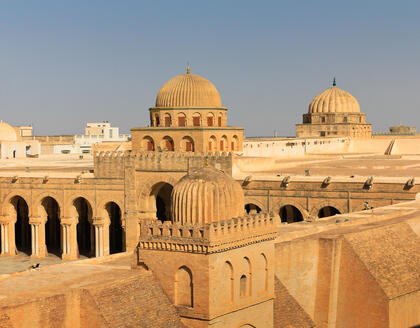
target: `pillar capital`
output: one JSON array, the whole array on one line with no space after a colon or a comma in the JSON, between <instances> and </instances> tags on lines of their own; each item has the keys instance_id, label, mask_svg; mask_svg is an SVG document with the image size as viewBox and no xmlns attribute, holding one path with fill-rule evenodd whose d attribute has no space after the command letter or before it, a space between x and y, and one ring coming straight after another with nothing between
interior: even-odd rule
<instances>
[{"instance_id":1,"label":"pillar capital","mask_svg":"<svg viewBox=\"0 0 420 328\"><path fill-rule=\"evenodd\" d=\"M16 217L14 217L10 215L1 215L0 218L0 224L7 224L12 223L12 224L16 223L17 220Z\"/></svg>"},{"instance_id":2,"label":"pillar capital","mask_svg":"<svg viewBox=\"0 0 420 328\"><path fill-rule=\"evenodd\" d=\"M29 218L29 224L38 225L43 224L45 223L47 219L45 217L37 216L32 216L30 217Z\"/></svg>"},{"instance_id":3,"label":"pillar capital","mask_svg":"<svg viewBox=\"0 0 420 328\"><path fill-rule=\"evenodd\" d=\"M105 224L105 219L101 217L94 217L92 220L92 225L97 226L104 226Z\"/></svg>"},{"instance_id":4,"label":"pillar capital","mask_svg":"<svg viewBox=\"0 0 420 328\"><path fill-rule=\"evenodd\" d=\"M61 225L66 225L71 226L69 225L77 224L77 218L75 217L61 217L60 221Z\"/></svg>"}]
</instances>

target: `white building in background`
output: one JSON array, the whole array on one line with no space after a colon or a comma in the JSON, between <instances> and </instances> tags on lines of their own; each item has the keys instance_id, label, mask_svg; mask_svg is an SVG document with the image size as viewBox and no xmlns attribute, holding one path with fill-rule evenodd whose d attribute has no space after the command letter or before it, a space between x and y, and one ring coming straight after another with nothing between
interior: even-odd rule
<instances>
[{"instance_id":1,"label":"white building in background","mask_svg":"<svg viewBox=\"0 0 420 328\"><path fill-rule=\"evenodd\" d=\"M86 154L90 153L91 149L94 144L108 143L120 143L129 141L131 137L130 134L119 134L119 127L111 127L110 122L103 122L101 123L87 123L85 129L85 134L75 135L38 136L29 135L29 131L25 131L21 129L20 133L22 136L21 138L26 141L38 141L41 145L41 154Z\"/></svg>"},{"instance_id":2,"label":"white building in background","mask_svg":"<svg viewBox=\"0 0 420 328\"><path fill-rule=\"evenodd\" d=\"M6 123L0 120L0 158L3 159L17 158L34 157L38 156L40 152L40 143L36 140L22 140L21 127L13 127Z\"/></svg>"},{"instance_id":3,"label":"white building in background","mask_svg":"<svg viewBox=\"0 0 420 328\"><path fill-rule=\"evenodd\" d=\"M74 135L74 139L73 143L69 144L58 144L54 145L54 149L53 153L57 154L64 153L81 154L85 154L90 153L93 144L107 142L124 142L130 140L130 134L119 134L119 127L111 127L111 125L108 121L100 123L87 123L85 129L85 134L79 135Z\"/></svg>"}]
</instances>

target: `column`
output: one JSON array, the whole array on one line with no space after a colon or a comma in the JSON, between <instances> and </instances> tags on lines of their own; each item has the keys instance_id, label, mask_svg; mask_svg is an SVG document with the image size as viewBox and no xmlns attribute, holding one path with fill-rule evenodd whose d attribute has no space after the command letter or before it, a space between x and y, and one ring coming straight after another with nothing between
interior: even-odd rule
<instances>
[{"instance_id":1,"label":"column","mask_svg":"<svg viewBox=\"0 0 420 328\"><path fill-rule=\"evenodd\" d=\"M29 217L29 223L31 227L31 257L39 258L47 256L46 246L45 241L45 226L46 218L38 217Z\"/></svg>"},{"instance_id":2,"label":"column","mask_svg":"<svg viewBox=\"0 0 420 328\"><path fill-rule=\"evenodd\" d=\"M7 239L6 224L1 223L0 226L0 235L1 240L0 251L0 255L4 255L3 256L8 253L8 243Z\"/></svg>"},{"instance_id":3,"label":"column","mask_svg":"<svg viewBox=\"0 0 420 328\"><path fill-rule=\"evenodd\" d=\"M77 219L72 217L62 217L60 221L61 222L62 240L62 260L73 260L78 258L77 232L76 229Z\"/></svg>"},{"instance_id":4,"label":"column","mask_svg":"<svg viewBox=\"0 0 420 328\"><path fill-rule=\"evenodd\" d=\"M104 225L105 223L103 218L99 218L97 217L93 219L93 226L95 230L94 239L95 237L95 257L100 257L104 256Z\"/></svg>"},{"instance_id":5,"label":"column","mask_svg":"<svg viewBox=\"0 0 420 328\"><path fill-rule=\"evenodd\" d=\"M1 239L0 252L0 256L11 256L16 255L15 236L15 232L14 225L17 219L9 216L0 216L0 227Z\"/></svg>"}]
</instances>

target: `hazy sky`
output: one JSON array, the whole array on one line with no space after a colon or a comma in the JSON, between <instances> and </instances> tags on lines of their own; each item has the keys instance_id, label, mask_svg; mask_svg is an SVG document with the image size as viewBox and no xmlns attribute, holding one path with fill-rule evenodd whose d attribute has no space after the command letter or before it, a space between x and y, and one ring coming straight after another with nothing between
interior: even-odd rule
<instances>
[{"instance_id":1,"label":"hazy sky","mask_svg":"<svg viewBox=\"0 0 420 328\"><path fill-rule=\"evenodd\" d=\"M232 1L228 0L186 1L80 1L0 0L0 119L14 125L33 123L36 134L81 133L86 122L108 120L127 133L131 127L148 125L148 108L153 106L158 89L171 77L185 72L186 61L190 62L192 72L206 77L216 85L222 97L222 102L229 110L229 125L244 126L246 136L272 135L275 129L279 135L294 135L296 123L300 122L312 98L331 85L332 77L337 76L337 86L355 95L375 131L386 131L389 126L401 123L420 127L420 1L368 1L297 1Z\"/></svg>"}]
</instances>

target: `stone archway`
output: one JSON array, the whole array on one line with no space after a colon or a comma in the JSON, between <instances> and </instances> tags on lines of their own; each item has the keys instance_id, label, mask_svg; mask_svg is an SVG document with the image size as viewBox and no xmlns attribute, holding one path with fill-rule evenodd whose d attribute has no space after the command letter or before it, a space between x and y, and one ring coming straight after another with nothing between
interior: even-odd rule
<instances>
[{"instance_id":1,"label":"stone archway","mask_svg":"<svg viewBox=\"0 0 420 328\"><path fill-rule=\"evenodd\" d=\"M60 209L58 203L54 198L48 196L42 199L41 203L43 215L41 215L45 217L45 245L48 253L54 254L61 257L61 244Z\"/></svg>"},{"instance_id":2,"label":"stone archway","mask_svg":"<svg viewBox=\"0 0 420 328\"><path fill-rule=\"evenodd\" d=\"M86 199L82 197L77 197L73 202L77 215L77 224L76 228L78 251L79 255L89 257L95 254L95 247L94 230L92 227L92 208L90 204Z\"/></svg>"},{"instance_id":3,"label":"stone archway","mask_svg":"<svg viewBox=\"0 0 420 328\"><path fill-rule=\"evenodd\" d=\"M173 188L171 184L163 182L159 182L153 186L150 195L154 201L154 205L156 212L156 218L162 222L172 220L171 209L171 195Z\"/></svg>"},{"instance_id":4,"label":"stone archway","mask_svg":"<svg viewBox=\"0 0 420 328\"><path fill-rule=\"evenodd\" d=\"M32 251L31 242L31 228L29 222L28 205L26 201L20 196L15 196L10 199L10 203L12 206L12 215L16 218L15 227L15 245L17 250L26 254L30 256Z\"/></svg>"},{"instance_id":5,"label":"stone archway","mask_svg":"<svg viewBox=\"0 0 420 328\"><path fill-rule=\"evenodd\" d=\"M325 206L320 209L319 208L318 214L318 218L321 218L328 217L336 215L341 214L339 210L336 208L332 206Z\"/></svg>"},{"instance_id":6,"label":"stone archway","mask_svg":"<svg viewBox=\"0 0 420 328\"><path fill-rule=\"evenodd\" d=\"M245 210L247 214L254 214L259 213L261 212L261 208L257 205L252 203L247 203L245 206Z\"/></svg>"},{"instance_id":7,"label":"stone archway","mask_svg":"<svg viewBox=\"0 0 420 328\"><path fill-rule=\"evenodd\" d=\"M301 211L295 206L293 205L287 204L280 207L279 214L280 217L282 222L293 223L303 221L303 215Z\"/></svg>"},{"instance_id":8,"label":"stone archway","mask_svg":"<svg viewBox=\"0 0 420 328\"><path fill-rule=\"evenodd\" d=\"M125 238L121 220L121 210L119 206L114 202L108 202L105 206L106 211L109 219L109 253L112 254L122 252L124 251L124 240Z\"/></svg>"}]
</instances>

